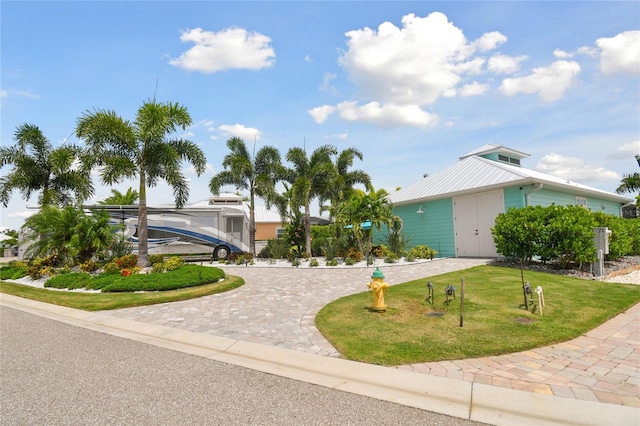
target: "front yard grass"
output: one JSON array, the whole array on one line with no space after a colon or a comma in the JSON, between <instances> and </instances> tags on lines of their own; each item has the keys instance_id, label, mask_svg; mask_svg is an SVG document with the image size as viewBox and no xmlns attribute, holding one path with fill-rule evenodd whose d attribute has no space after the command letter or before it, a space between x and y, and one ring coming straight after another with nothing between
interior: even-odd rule
<instances>
[{"instance_id":1,"label":"front yard grass","mask_svg":"<svg viewBox=\"0 0 640 426\"><path fill-rule=\"evenodd\" d=\"M388 309L383 313L372 312L373 295L369 291L344 297L325 306L316 316L316 325L321 332L345 358L378 365L397 365L480 357L511 353L548 345L576 338L640 301L640 285L609 283L550 274L525 271L525 280L530 282L532 287L542 286L546 304L543 308L543 315L522 308L523 300L520 273L518 269L490 266L480 266L471 269L435 276L392 286L384 293ZM460 328L460 282L465 278L464 323ZM434 285L435 301L433 307L425 302L428 280ZM445 288L452 284L456 289L456 299L445 305ZM433 312L444 313L440 317L426 315Z\"/></svg>"},{"instance_id":2,"label":"front yard grass","mask_svg":"<svg viewBox=\"0 0 640 426\"><path fill-rule=\"evenodd\" d=\"M149 305L191 299L223 292L239 287L245 283L241 277L226 276L224 280L209 284L174 290L147 292L115 293L84 293L41 289L0 280L0 292L38 301L89 311L107 310ZM155 274L147 274L148 279L153 280Z\"/></svg>"}]
</instances>

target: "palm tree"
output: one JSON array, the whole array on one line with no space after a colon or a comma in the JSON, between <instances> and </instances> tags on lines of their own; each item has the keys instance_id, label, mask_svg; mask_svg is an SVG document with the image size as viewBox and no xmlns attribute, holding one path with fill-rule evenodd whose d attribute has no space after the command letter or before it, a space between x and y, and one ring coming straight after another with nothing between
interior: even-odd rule
<instances>
[{"instance_id":1,"label":"palm tree","mask_svg":"<svg viewBox=\"0 0 640 426\"><path fill-rule=\"evenodd\" d=\"M279 151L275 148L270 146L265 146L252 156L249 152L244 141L236 136L227 140L227 145L230 151L225 157L223 163L224 170L216 175L210 180L209 189L214 194L219 194L221 187L226 184L234 185L238 189L244 189L249 191L249 222L250 247L251 253L255 256L256 252L255 243L256 226L255 221L255 196L263 197L268 209L275 200L277 195L275 188L281 168L281 160Z\"/></svg>"},{"instance_id":2,"label":"palm tree","mask_svg":"<svg viewBox=\"0 0 640 426\"><path fill-rule=\"evenodd\" d=\"M313 198L324 199L330 188L335 176L335 170L332 160L332 156L337 154L336 148L331 145L325 145L315 149L308 159L304 149L297 147L290 148L285 159L293 164L293 168L285 170L285 180L291 184L291 202L298 207L303 207L304 211L305 241L305 253L311 256L311 235L310 202Z\"/></svg>"},{"instance_id":3,"label":"palm tree","mask_svg":"<svg viewBox=\"0 0 640 426\"><path fill-rule=\"evenodd\" d=\"M631 174L627 174L623 175L620 186L615 191L620 194L623 193L640 191L640 173L635 173Z\"/></svg>"},{"instance_id":4,"label":"palm tree","mask_svg":"<svg viewBox=\"0 0 640 426\"><path fill-rule=\"evenodd\" d=\"M336 222L339 228L347 228L352 231L357 241L361 251L367 260L371 249L374 229L379 230L385 224L389 226L393 225L396 218L392 212L393 205L387 200L388 193L383 189L377 190L370 188L368 194L361 191L355 191L352 195L349 201L340 205L336 218Z\"/></svg>"},{"instance_id":5,"label":"palm tree","mask_svg":"<svg viewBox=\"0 0 640 426\"><path fill-rule=\"evenodd\" d=\"M340 152L335 159L335 172L334 180L327 195L328 199L330 203L329 207L323 206L320 211L327 210L330 212L330 218L334 217L338 207L341 203L349 200L354 191L354 185L361 184L367 188L371 188L371 181L370 177L366 172L359 170L348 170L353 164L355 157L362 161L363 157L361 152L355 148L349 148Z\"/></svg>"},{"instance_id":6,"label":"palm tree","mask_svg":"<svg viewBox=\"0 0 640 426\"><path fill-rule=\"evenodd\" d=\"M83 152L80 148L72 144L64 145L54 149L49 141L37 126L25 123L17 128L15 132L16 145L9 147L0 147L0 168L10 164L14 166L12 170L0 179L0 202L7 207L12 191L17 190L22 193L23 199L29 200L34 192L39 192L38 201L41 206L50 205L64 206L75 202L82 202L93 194L93 188L88 170L77 167L77 162Z\"/></svg>"},{"instance_id":7,"label":"palm tree","mask_svg":"<svg viewBox=\"0 0 640 426\"><path fill-rule=\"evenodd\" d=\"M118 183L125 179L139 177L138 250L138 266L147 268L150 264L148 254L147 202L147 188L157 185L160 180L164 180L172 187L176 206L179 210L187 202L189 193L188 180L181 171L182 162L187 161L193 165L198 176L205 172L206 158L201 149L194 143L185 139L167 137L179 129L185 129L192 124L192 120L186 108L176 103L159 103L154 100L146 102L138 109L135 122L130 122L118 116L114 111L104 110L87 111L78 121L76 132L78 137L85 140L89 151L83 162L90 168L99 168L101 180L105 184L110 185Z\"/></svg>"},{"instance_id":8,"label":"palm tree","mask_svg":"<svg viewBox=\"0 0 640 426\"><path fill-rule=\"evenodd\" d=\"M111 196L107 197L102 201L98 201L98 204L105 205L134 205L137 203L139 196L138 192L129 187L124 194L119 191L115 189L111 189Z\"/></svg>"}]
</instances>

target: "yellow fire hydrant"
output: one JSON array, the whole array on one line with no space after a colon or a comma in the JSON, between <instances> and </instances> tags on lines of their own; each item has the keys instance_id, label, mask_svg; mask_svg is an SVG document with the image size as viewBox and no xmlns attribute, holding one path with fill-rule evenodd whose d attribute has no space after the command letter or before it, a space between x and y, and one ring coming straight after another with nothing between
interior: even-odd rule
<instances>
[{"instance_id":1,"label":"yellow fire hydrant","mask_svg":"<svg viewBox=\"0 0 640 426\"><path fill-rule=\"evenodd\" d=\"M378 312L382 312L386 311L387 306L384 299L384 293L387 288L389 288L389 284L383 281L385 277L383 273L377 267L372 276L372 281L367 285L373 292L374 299L374 303L371 309Z\"/></svg>"}]
</instances>

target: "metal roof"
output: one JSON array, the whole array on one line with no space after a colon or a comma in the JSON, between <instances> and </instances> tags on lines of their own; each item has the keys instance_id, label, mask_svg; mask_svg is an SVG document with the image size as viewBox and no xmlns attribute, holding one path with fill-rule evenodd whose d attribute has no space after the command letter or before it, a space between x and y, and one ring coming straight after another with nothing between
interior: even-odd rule
<instances>
[{"instance_id":1,"label":"metal roof","mask_svg":"<svg viewBox=\"0 0 640 426\"><path fill-rule=\"evenodd\" d=\"M594 196L617 202L626 203L631 201L631 199L550 175L484 158L476 155L472 155L463 158L457 163L433 175L427 177L409 186L389 195L389 200L394 204L398 205L468 194L520 184L524 185L541 183L559 189L569 190L577 195Z\"/></svg>"}]
</instances>

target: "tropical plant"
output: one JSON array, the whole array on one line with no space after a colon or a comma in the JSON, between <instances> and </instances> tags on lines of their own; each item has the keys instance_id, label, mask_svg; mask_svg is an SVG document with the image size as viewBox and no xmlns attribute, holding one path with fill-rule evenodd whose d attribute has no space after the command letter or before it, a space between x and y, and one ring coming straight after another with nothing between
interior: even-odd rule
<instances>
[{"instance_id":1,"label":"tropical plant","mask_svg":"<svg viewBox=\"0 0 640 426\"><path fill-rule=\"evenodd\" d=\"M375 191L372 187L368 193L358 191L353 194L348 202L341 204L337 212L336 219L336 224L340 227L349 231L356 239L358 246L364 257L368 259L371 251L373 235L373 229L380 230L383 225L391 225L395 219L395 217L392 212L392 204L387 200L388 193L383 189Z\"/></svg>"},{"instance_id":2,"label":"tropical plant","mask_svg":"<svg viewBox=\"0 0 640 426\"><path fill-rule=\"evenodd\" d=\"M64 265L73 265L88 261L97 253L106 250L117 236L115 229L109 222L109 214L104 211L94 211L88 214L81 208L73 206L58 207L45 204L40 211L27 219L22 227L24 241L26 246L25 257L30 258L55 255Z\"/></svg>"},{"instance_id":3,"label":"tropical plant","mask_svg":"<svg viewBox=\"0 0 640 426\"><path fill-rule=\"evenodd\" d=\"M29 200L35 192L39 192L38 201L40 205L53 205L62 206L77 202L81 202L91 196L94 190L90 178L89 170L77 166L77 162L82 154L82 149L72 144L66 144L54 149L49 141L37 126L25 123L17 128L14 134L17 144L9 147L0 146L0 168L10 164L14 167L5 175L0 178L0 202L7 207L11 194L14 190L20 191L24 200Z\"/></svg>"},{"instance_id":4,"label":"tropical plant","mask_svg":"<svg viewBox=\"0 0 640 426\"><path fill-rule=\"evenodd\" d=\"M221 187L226 184L234 185L236 190L244 189L249 191L249 242L251 253L256 255L255 240L256 229L255 216L255 195L263 198L268 209L275 200L277 195L275 188L281 168L280 152L275 148L270 146L263 146L258 152L251 155L248 150L244 141L236 136L227 140L227 146L231 152L225 156L223 163L224 170L216 175L210 180L209 189L214 194L219 194Z\"/></svg>"},{"instance_id":5,"label":"tropical plant","mask_svg":"<svg viewBox=\"0 0 640 426\"><path fill-rule=\"evenodd\" d=\"M98 201L98 204L103 205L135 205L139 198L138 192L129 187L124 194L116 189L111 189L111 196L108 197L101 201Z\"/></svg>"},{"instance_id":6,"label":"tropical plant","mask_svg":"<svg viewBox=\"0 0 640 426\"><path fill-rule=\"evenodd\" d=\"M389 250L399 258L405 256L410 239L403 230L402 220L398 217L394 217L389 227L388 232L384 240L384 244L388 247Z\"/></svg>"},{"instance_id":7,"label":"tropical plant","mask_svg":"<svg viewBox=\"0 0 640 426\"><path fill-rule=\"evenodd\" d=\"M306 151L302 148L296 147L290 148L286 156L286 160L292 163L294 167L284 170L284 180L291 184L289 202L297 209L302 208L304 213L305 245L305 253L311 257L311 235L310 202L315 198L321 200L326 197L334 180L335 168L332 162L332 156L337 154L337 149L331 145L323 145L314 150L310 157L307 157Z\"/></svg>"},{"instance_id":8,"label":"tropical plant","mask_svg":"<svg viewBox=\"0 0 640 426\"><path fill-rule=\"evenodd\" d=\"M620 194L625 193L640 192L640 173L634 173L632 174L624 174L621 183L617 189L616 188L616 192ZM640 205L640 194L637 194L637 204Z\"/></svg>"},{"instance_id":9,"label":"tropical plant","mask_svg":"<svg viewBox=\"0 0 640 426\"><path fill-rule=\"evenodd\" d=\"M335 215L338 207L342 202L348 201L354 191L354 187L358 184L363 184L368 190L371 186L371 181L370 177L366 172L359 170L349 170L353 165L355 159L363 160L363 156L361 152L355 148L347 148L339 153L336 157L334 165L335 171L333 181L329 188L328 192L324 195L324 199L330 201L330 207L322 206L320 210L323 211L328 210L332 219Z\"/></svg>"},{"instance_id":10,"label":"tropical plant","mask_svg":"<svg viewBox=\"0 0 640 426\"><path fill-rule=\"evenodd\" d=\"M172 188L176 206L181 209L187 201L189 193L188 180L180 170L184 160L193 165L197 175L204 173L206 165L205 155L196 144L186 139L168 137L179 129L185 129L192 124L192 120L186 108L176 103L159 103L154 100L145 102L138 110L135 121L130 122L118 116L114 111L104 110L87 111L78 121L76 133L88 145L88 152L83 161L88 169L98 168L102 182L111 185L137 176L139 181L138 242L138 267L150 267L148 255L147 197L147 188L157 185L160 180L165 180Z\"/></svg>"}]
</instances>

